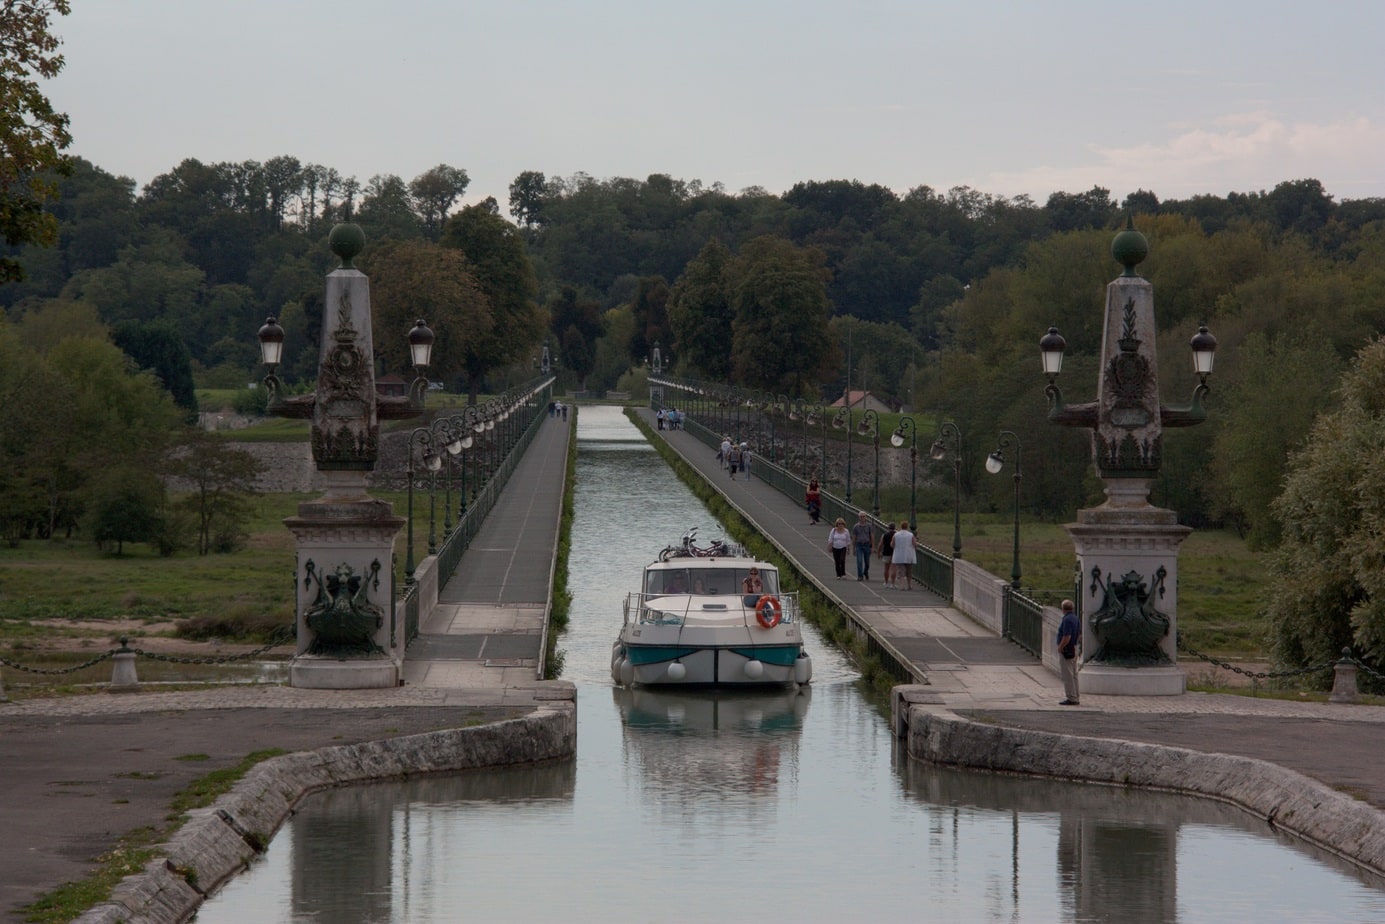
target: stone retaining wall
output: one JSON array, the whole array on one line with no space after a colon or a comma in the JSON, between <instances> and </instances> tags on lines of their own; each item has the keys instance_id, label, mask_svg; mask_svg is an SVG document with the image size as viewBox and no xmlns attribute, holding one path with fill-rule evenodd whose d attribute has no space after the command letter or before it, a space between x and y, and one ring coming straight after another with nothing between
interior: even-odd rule
<instances>
[{"instance_id":1,"label":"stone retaining wall","mask_svg":"<svg viewBox=\"0 0 1385 924\"><path fill-rule=\"evenodd\" d=\"M1137 742L1067 736L1046 732L1001 727L975 722L925 704L931 696L927 687L896 687L891 699L895 734L906 738L910 758L950 767L1033 775L1122 786L1132 786L1210 798L1235 805L1275 827L1378 874L1385 874L1385 813L1296 772L1262 760Z\"/></svg>"},{"instance_id":2,"label":"stone retaining wall","mask_svg":"<svg viewBox=\"0 0 1385 924\"><path fill-rule=\"evenodd\" d=\"M118 885L109 900L78 917L79 924L175 924L188 920L208 896L245 869L264 848L301 799L312 793L333 787L471 769L517 765L574 757L576 744L575 687L565 681L539 685L535 699L547 700L528 716L491 724L289 754L258 764L230 791L211 806L191 814L190 820L163 846L164 855Z\"/></svg>"}]
</instances>

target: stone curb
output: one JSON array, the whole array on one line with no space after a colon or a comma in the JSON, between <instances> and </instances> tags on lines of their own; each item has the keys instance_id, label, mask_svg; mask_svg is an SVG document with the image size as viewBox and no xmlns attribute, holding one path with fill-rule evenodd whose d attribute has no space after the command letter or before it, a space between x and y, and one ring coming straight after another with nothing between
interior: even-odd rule
<instances>
[{"instance_id":1,"label":"stone curb","mask_svg":"<svg viewBox=\"0 0 1385 924\"><path fill-rule=\"evenodd\" d=\"M568 690L563 702L546 701L531 714L502 722L288 754L260 763L210 807L195 812L164 847L164 856L150 862L141 872L121 881L107 901L90 909L75 920L80 924L175 924L188 920L211 894L247 867L306 795L332 787L472 769L518 765L572 757L576 748L576 688L567 682L550 683Z\"/></svg>"},{"instance_id":2,"label":"stone curb","mask_svg":"<svg viewBox=\"0 0 1385 924\"><path fill-rule=\"evenodd\" d=\"M993 726L969 720L931 705L900 702L898 693L893 710L896 732L906 738L909 757L939 765L1153 789L1203 797L1229 803L1294 836L1378 874L1385 874L1385 812L1296 772L1262 760L1145 743L1062 735L1049 732Z\"/></svg>"}]
</instances>

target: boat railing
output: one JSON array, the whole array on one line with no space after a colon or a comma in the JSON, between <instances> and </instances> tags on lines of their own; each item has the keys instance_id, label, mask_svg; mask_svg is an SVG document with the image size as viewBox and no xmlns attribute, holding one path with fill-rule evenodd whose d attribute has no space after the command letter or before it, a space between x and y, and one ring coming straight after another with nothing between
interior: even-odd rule
<instances>
[{"instance_id":1,"label":"boat railing","mask_svg":"<svg viewBox=\"0 0 1385 924\"><path fill-rule=\"evenodd\" d=\"M739 610L742 615L753 618L756 605L763 596L771 596L779 605L779 624L791 624L798 621L799 611L798 593L794 591L771 595L751 594L704 597L698 595L629 593L623 604L624 624L633 622L644 625L684 625L690 613L703 615L720 611L730 613ZM681 610L667 606L671 597L679 598L684 604ZM651 602L663 600L665 605L651 606Z\"/></svg>"}]
</instances>

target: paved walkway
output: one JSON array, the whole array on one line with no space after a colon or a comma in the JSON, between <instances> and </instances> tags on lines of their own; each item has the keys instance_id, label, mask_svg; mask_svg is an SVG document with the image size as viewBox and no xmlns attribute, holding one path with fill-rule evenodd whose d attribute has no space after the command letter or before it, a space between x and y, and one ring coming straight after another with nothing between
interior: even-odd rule
<instances>
[{"instance_id":1,"label":"paved walkway","mask_svg":"<svg viewBox=\"0 0 1385 924\"><path fill-rule=\"evenodd\" d=\"M1175 697L1083 696L1080 708L1059 708L1063 693L1060 679L1027 653L926 592L907 592L884 587L873 569L873 583L857 583L850 562L848 581L835 580L826 541L827 524L811 526L801 505L755 477L731 480L718 464L714 451L686 431L662 431L659 435L699 472L822 591L906 656L915 672L928 683L927 705L982 721L1081 736L1124 739L1264 759L1290 768L1385 809L1385 764L1379 757L1385 733L1385 707L1336 705L1223 694L1190 693ZM652 412L639 412L653 430Z\"/></svg>"},{"instance_id":2,"label":"paved walkway","mask_svg":"<svg viewBox=\"0 0 1385 924\"><path fill-rule=\"evenodd\" d=\"M438 604L420 627L420 635L409 644L404 674L406 684L455 688L504 688L532 681L540 663L555 560L572 420L544 418L533 440L451 578L439 592Z\"/></svg>"},{"instance_id":3,"label":"paved walkway","mask_svg":"<svg viewBox=\"0 0 1385 924\"><path fill-rule=\"evenodd\" d=\"M530 713L542 700L571 694L569 684L535 681L559 524L570 424L545 419L494 509L486 519L405 661L406 686L382 690L327 691L263 685L167 692L73 696L0 703L0 907L0 922L21 922L16 908L61 884L88 876L94 858L114 847L120 837L139 828L162 826L175 793L212 771L234 767L250 753L270 749L301 751L485 723Z\"/></svg>"}]
</instances>

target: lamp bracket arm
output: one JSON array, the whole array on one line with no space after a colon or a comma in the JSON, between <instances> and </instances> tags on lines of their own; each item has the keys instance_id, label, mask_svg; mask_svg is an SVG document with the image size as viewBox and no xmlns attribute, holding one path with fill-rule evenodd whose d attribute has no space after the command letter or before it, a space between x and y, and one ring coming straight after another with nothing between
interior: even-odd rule
<instances>
[{"instance_id":1,"label":"lamp bracket arm","mask_svg":"<svg viewBox=\"0 0 1385 924\"><path fill-rule=\"evenodd\" d=\"M1056 385L1049 385L1045 390L1049 398L1050 408L1048 415L1049 421L1058 425L1094 429L1098 424L1098 406L1096 402L1073 405L1065 405Z\"/></svg>"},{"instance_id":2,"label":"lamp bracket arm","mask_svg":"<svg viewBox=\"0 0 1385 924\"><path fill-rule=\"evenodd\" d=\"M312 419L316 404L316 392L312 393L285 397L282 392L281 382L272 374L264 378L264 384L269 393L266 409L267 413L280 417L292 419Z\"/></svg>"},{"instance_id":3,"label":"lamp bracket arm","mask_svg":"<svg viewBox=\"0 0 1385 924\"><path fill-rule=\"evenodd\" d=\"M421 395L416 399L412 388L408 396L376 395L376 411L379 419L406 419L419 416L424 411L424 405Z\"/></svg>"},{"instance_id":4,"label":"lamp bracket arm","mask_svg":"<svg viewBox=\"0 0 1385 924\"><path fill-rule=\"evenodd\" d=\"M1207 413L1202 404L1202 398L1210 391L1206 383L1200 383L1194 390L1191 401L1187 404L1179 405L1161 405L1160 410L1161 423L1163 427L1183 427L1192 426L1203 423L1207 418Z\"/></svg>"}]
</instances>

